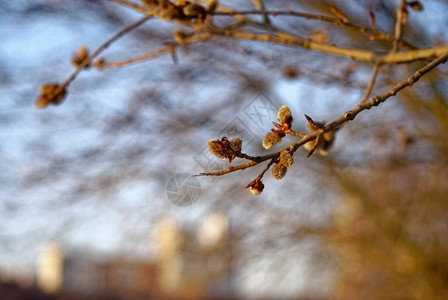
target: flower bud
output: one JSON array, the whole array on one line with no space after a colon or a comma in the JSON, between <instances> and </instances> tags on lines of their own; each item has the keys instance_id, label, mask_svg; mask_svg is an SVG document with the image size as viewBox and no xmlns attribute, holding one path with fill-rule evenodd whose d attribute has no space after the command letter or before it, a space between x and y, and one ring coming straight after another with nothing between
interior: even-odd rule
<instances>
[{"instance_id":1,"label":"flower bud","mask_svg":"<svg viewBox=\"0 0 448 300\"><path fill-rule=\"evenodd\" d=\"M282 179L286 174L287 170L287 167L279 163L279 164L274 165L273 169L272 170L272 174L273 178L277 179L278 180Z\"/></svg>"},{"instance_id":2,"label":"flower bud","mask_svg":"<svg viewBox=\"0 0 448 300\"><path fill-rule=\"evenodd\" d=\"M284 105L285 106L281 106L278 111L277 117L280 122L280 123L284 124L285 123L291 123L293 120L291 113L291 112L288 106Z\"/></svg>"},{"instance_id":3,"label":"flower bud","mask_svg":"<svg viewBox=\"0 0 448 300\"><path fill-rule=\"evenodd\" d=\"M255 195L259 195L262 192L264 188L264 184L262 182L259 178L256 178L256 179L250 182L246 187L246 188L250 188L251 193Z\"/></svg>"},{"instance_id":4,"label":"flower bud","mask_svg":"<svg viewBox=\"0 0 448 300\"><path fill-rule=\"evenodd\" d=\"M226 157L222 155L220 151L222 150L219 143L218 144L218 140L210 140L207 145L208 148L210 152L214 155L219 158L226 158Z\"/></svg>"},{"instance_id":5,"label":"flower bud","mask_svg":"<svg viewBox=\"0 0 448 300\"><path fill-rule=\"evenodd\" d=\"M234 138L232 138L230 142L230 148L234 151L236 152L240 152L242 148L242 140L240 138L236 137Z\"/></svg>"},{"instance_id":6,"label":"flower bud","mask_svg":"<svg viewBox=\"0 0 448 300\"><path fill-rule=\"evenodd\" d=\"M290 167L293 163L293 158L290 152L285 150L286 151L282 151L279 156L279 163L285 166L286 167Z\"/></svg>"},{"instance_id":7,"label":"flower bud","mask_svg":"<svg viewBox=\"0 0 448 300\"><path fill-rule=\"evenodd\" d=\"M263 140L263 146L265 149L269 149L280 142L281 142L282 137L276 132L275 131L271 131L269 132L268 132Z\"/></svg>"}]
</instances>

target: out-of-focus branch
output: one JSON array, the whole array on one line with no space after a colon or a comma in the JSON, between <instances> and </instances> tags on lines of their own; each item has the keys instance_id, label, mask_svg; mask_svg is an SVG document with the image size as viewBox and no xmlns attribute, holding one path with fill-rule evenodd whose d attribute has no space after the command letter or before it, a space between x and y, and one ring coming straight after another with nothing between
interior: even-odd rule
<instances>
[{"instance_id":1,"label":"out-of-focus branch","mask_svg":"<svg viewBox=\"0 0 448 300\"><path fill-rule=\"evenodd\" d=\"M393 47L391 52L396 52L398 49L398 41L400 40L402 33L402 27L404 19L404 15L406 12L406 4L407 6L406 0L400 0L400 3L397 9L396 14L395 31L394 36Z\"/></svg>"},{"instance_id":2,"label":"out-of-focus branch","mask_svg":"<svg viewBox=\"0 0 448 300\"><path fill-rule=\"evenodd\" d=\"M142 24L152 16L147 15L136 22L124 28L104 43L94 52L79 65L75 70L64 82L61 86L64 89L70 84L83 69L87 66L101 53L110 45L121 37L134 29Z\"/></svg>"},{"instance_id":3,"label":"out-of-focus branch","mask_svg":"<svg viewBox=\"0 0 448 300\"><path fill-rule=\"evenodd\" d=\"M123 61L113 62L102 62L95 65L99 68L115 68L122 67L137 63L143 62L159 56L165 53L173 52L178 45L173 43L166 46L160 49L144 54L140 56L129 59ZM204 33L200 34L197 34L189 37L185 37L182 42L182 45L184 45L209 39L212 36L208 33Z\"/></svg>"},{"instance_id":4,"label":"out-of-focus branch","mask_svg":"<svg viewBox=\"0 0 448 300\"><path fill-rule=\"evenodd\" d=\"M110 1L118 3L124 6L126 6L130 8L135 9L135 10L147 13L147 10L143 7L139 5L135 4L125 0L108 0Z\"/></svg>"},{"instance_id":5,"label":"out-of-focus branch","mask_svg":"<svg viewBox=\"0 0 448 300\"><path fill-rule=\"evenodd\" d=\"M365 90L365 93L360 103L364 103L368 98L372 90L376 80L377 75L379 71L381 65L379 64L375 64L375 66L374 66L370 80Z\"/></svg>"},{"instance_id":6,"label":"out-of-focus branch","mask_svg":"<svg viewBox=\"0 0 448 300\"><path fill-rule=\"evenodd\" d=\"M420 49L401 53L390 53L382 55L373 51L353 48L346 48L337 46L330 44L320 43L314 42L309 39L297 36L292 37L289 33L288 36L276 36L268 34L256 34L239 31L238 32L226 31L220 33L231 38L240 39L253 40L265 42L269 42L286 45L294 45L299 46L305 49L313 50L335 55L343 56L361 61L369 62L377 64L394 64L430 59L441 55L448 51L448 45L424 49Z\"/></svg>"},{"instance_id":7,"label":"out-of-focus branch","mask_svg":"<svg viewBox=\"0 0 448 300\"><path fill-rule=\"evenodd\" d=\"M413 50L417 48L402 39L398 39L388 34L378 31L375 27L375 29L359 26L353 23L349 22L341 22L341 20L337 18L328 16L308 13L298 12L289 10L287 11L270 11L250 10L248 11L224 11L211 12L212 15L225 15L232 16L255 15L262 14L266 15L277 16L291 16L308 19L312 19L334 24L335 25L350 28L356 29L363 33L369 34L376 37L378 39L382 39L391 42L397 41L398 45L408 50Z\"/></svg>"}]
</instances>

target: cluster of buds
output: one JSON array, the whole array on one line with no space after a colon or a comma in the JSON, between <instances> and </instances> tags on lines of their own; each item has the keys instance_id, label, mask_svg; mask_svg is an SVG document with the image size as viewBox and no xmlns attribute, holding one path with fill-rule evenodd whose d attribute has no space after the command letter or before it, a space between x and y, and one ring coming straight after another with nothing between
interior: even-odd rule
<instances>
[{"instance_id":1,"label":"cluster of buds","mask_svg":"<svg viewBox=\"0 0 448 300\"><path fill-rule=\"evenodd\" d=\"M217 6L217 1L212 1L207 8L199 4L194 3L190 1L183 0L172 2L168 0L141 0L142 4L143 4L156 16L163 20L175 20L173 19L182 20L198 19L203 20L206 16L208 11L212 10Z\"/></svg>"},{"instance_id":2,"label":"cluster of buds","mask_svg":"<svg viewBox=\"0 0 448 300\"><path fill-rule=\"evenodd\" d=\"M262 180L263 175L272 167L272 175L274 179L280 180L286 175L288 168L294 164L293 154L297 148L292 145L272 154L265 156L252 157L246 154L241 152L242 140L238 138L233 138L229 141L226 137L216 140L210 140L208 143L208 150L217 157L229 160L229 169L214 173L202 173L202 175L221 175L237 169L243 169L254 165L266 160L270 159L270 161L260 175L246 186L252 194L257 195L261 194L264 188ZM279 123L273 122L275 128L270 131L263 139L263 147L269 149L281 142L282 138L288 135L305 138L310 136L297 132L292 129L293 118L290 109L286 106L281 106L278 111L277 116ZM329 149L333 143L335 136L335 129L326 127L324 123L314 122L309 116L305 115L308 122L307 127L311 134L315 133L312 140L303 145L309 150L308 156L312 155L317 148L321 155L327 155ZM235 157L244 158L252 161L244 165L237 166L238 168L230 168L230 164Z\"/></svg>"},{"instance_id":3,"label":"cluster of buds","mask_svg":"<svg viewBox=\"0 0 448 300\"><path fill-rule=\"evenodd\" d=\"M44 108L51 103L56 105L61 103L64 99L66 95L66 91L65 86L62 86L58 84L52 83L48 83L50 84L45 84L41 86L40 87L40 93L41 93L39 97L36 101L35 103L36 107L40 108Z\"/></svg>"},{"instance_id":4,"label":"cluster of buds","mask_svg":"<svg viewBox=\"0 0 448 300\"><path fill-rule=\"evenodd\" d=\"M280 154L278 159L272 170L272 177L278 180L282 179L286 174L287 170L288 167L292 166L293 162L294 162L293 159L292 155L289 151L285 150L280 153Z\"/></svg>"},{"instance_id":5,"label":"cluster of buds","mask_svg":"<svg viewBox=\"0 0 448 300\"><path fill-rule=\"evenodd\" d=\"M278 129L273 129L267 133L263 140L263 146L265 149L269 149L281 142L282 138L286 135L286 133L290 131L293 120L291 112L287 105L280 107L278 111L277 118L280 122L280 124L273 122L274 126Z\"/></svg>"},{"instance_id":6,"label":"cluster of buds","mask_svg":"<svg viewBox=\"0 0 448 300\"><path fill-rule=\"evenodd\" d=\"M210 140L207 145L210 152L214 155L219 158L226 159L231 163L233 159L241 154L242 144L242 140L237 137L231 139L230 142L225 136L218 140Z\"/></svg>"}]
</instances>

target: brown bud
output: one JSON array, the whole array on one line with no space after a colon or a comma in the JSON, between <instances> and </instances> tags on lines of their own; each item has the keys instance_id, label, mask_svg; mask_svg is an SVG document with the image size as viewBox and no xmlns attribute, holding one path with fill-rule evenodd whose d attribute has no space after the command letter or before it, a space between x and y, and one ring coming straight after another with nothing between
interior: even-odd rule
<instances>
[{"instance_id":1,"label":"brown bud","mask_svg":"<svg viewBox=\"0 0 448 300\"><path fill-rule=\"evenodd\" d=\"M183 44L186 36L185 33L184 33L180 31L174 31L173 36L174 40L179 44Z\"/></svg>"},{"instance_id":2,"label":"brown bud","mask_svg":"<svg viewBox=\"0 0 448 300\"><path fill-rule=\"evenodd\" d=\"M276 132L275 131L272 131L268 132L263 140L263 146L265 149L269 149L271 148L280 142L281 142L282 137Z\"/></svg>"},{"instance_id":3,"label":"brown bud","mask_svg":"<svg viewBox=\"0 0 448 300\"><path fill-rule=\"evenodd\" d=\"M35 103L36 107L40 108L44 108L45 107L49 104L51 103L56 104L60 104L64 99L66 95L66 92L65 87L60 86L59 84L49 83L50 84L45 84L41 86L40 87L40 92L41 94Z\"/></svg>"},{"instance_id":4,"label":"brown bud","mask_svg":"<svg viewBox=\"0 0 448 300\"><path fill-rule=\"evenodd\" d=\"M423 6L422 5L419 1L411 1L407 3L411 8L411 9L415 11L419 11L423 10Z\"/></svg>"},{"instance_id":5,"label":"brown bud","mask_svg":"<svg viewBox=\"0 0 448 300\"><path fill-rule=\"evenodd\" d=\"M73 57L72 58L71 62L74 66L78 67L82 65L86 59L88 59L89 54L87 49L84 45L80 45L77 50L77 51ZM86 68L89 66L87 65L84 67Z\"/></svg>"},{"instance_id":6,"label":"brown bud","mask_svg":"<svg viewBox=\"0 0 448 300\"><path fill-rule=\"evenodd\" d=\"M282 179L286 174L287 172L287 167L279 163L279 164L274 165L273 169L272 170L272 174L273 178L277 179L278 180Z\"/></svg>"},{"instance_id":7,"label":"brown bud","mask_svg":"<svg viewBox=\"0 0 448 300\"><path fill-rule=\"evenodd\" d=\"M170 2L167 1L160 4L156 7L154 9L154 15L158 17L163 20L171 20L176 19L180 17L180 13L178 9L175 5Z\"/></svg>"},{"instance_id":8,"label":"brown bud","mask_svg":"<svg viewBox=\"0 0 448 300\"><path fill-rule=\"evenodd\" d=\"M214 155L219 158L226 158L226 157L222 155L221 151L222 147L220 145L219 140L210 140L207 145L208 148L210 152Z\"/></svg>"},{"instance_id":9,"label":"brown bud","mask_svg":"<svg viewBox=\"0 0 448 300\"><path fill-rule=\"evenodd\" d=\"M238 152L240 152L242 148L242 140L240 138L236 137L230 140L230 147L233 151Z\"/></svg>"},{"instance_id":10,"label":"brown bud","mask_svg":"<svg viewBox=\"0 0 448 300\"><path fill-rule=\"evenodd\" d=\"M255 195L260 195L264 188L264 185L261 180L257 178L249 183L246 187L246 188L250 188L250 192Z\"/></svg>"},{"instance_id":11,"label":"brown bud","mask_svg":"<svg viewBox=\"0 0 448 300\"><path fill-rule=\"evenodd\" d=\"M286 151L282 151L279 156L279 163L287 167L288 167L292 166L293 162L293 158L290 152L285 150Z\"/></svg>"},{"instance_id":12,"label":"brown bud","mask_svg":"<svg viewBox=\"0 0 448 300\"><path fill-rule=\"evenodd\" d=\"M280 122L280 123L284 124L285 123L290 123L293 121L292 117L291 112L288 106L284 105L285 106L281 106L278 111L277 117Z\"/></svg>"},{"instance_id":13,"label":"brown bud","mask_svg":"<svg viewBox=\"0 0 448 300\"><path fill-rule=\"evenodd\" d=\"M206 12L205 8L200 5L192 3L187 3L186 5L182 7L182 11L183 13L186 17L195 18L199 17L204 16Z\"/></svg>"}]
</instances>

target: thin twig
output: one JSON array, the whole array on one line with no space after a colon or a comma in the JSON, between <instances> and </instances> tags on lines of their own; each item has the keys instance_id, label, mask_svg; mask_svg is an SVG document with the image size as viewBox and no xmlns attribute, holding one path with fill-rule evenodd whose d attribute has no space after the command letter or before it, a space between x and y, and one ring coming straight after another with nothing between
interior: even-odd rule
<instances>
[{"instance_id":1,"label":"thin twig","mask_svg":"<svg viewBox=\"0 0 448 300\"><path fill-rule=\"evenodd\" d=\"M114 2L115 2L128 7L131 8L132 8L138 11L144 12L146 13L147 11L148 10L141 6L130 2L125 0L108 0Z\"/></svg>"},{"instance_id":2,"label":"thin twig","mask_svg":"<svg viewBox=\"0 0 448 300\"><path fill-rule=\"evenodd\" d=\"M61 89L65 89L76 77L82 70L92 62L94 58L95 58L111 44L125 34L129 32L137 27L142 24L152 16L147 15L136 22L126 27L113 36L108 40L104 43L94 52L79 65L75 70L61 85Z\"/></svg>"},{"instance_id":3,"label":"thin twig","mask_svg":"<svg viewBox=\"0 0 448 300\"><path fill-rule=\"evenodd\" d=\"M180 44L170 44L162 48L142 55L137 57L131 58L123 61L113 62L108 62L102 63L96 67L98 68L115 67L122 67L137 63L143 62L156 57L162 54L170 52L174 50ZM209 39L212 35L209 33L202 33L204 34L199 34L188 37L185 38L182 45L190 44L196 42L203 41Z\"/></svg>"},{"instance_id":4,"label":"thin twig","mask_svg":"<svg viewBox=\"0 0 448 300\"><path fill-rule=\"evenodd\" d=\"M278 44L299 46L305 49L313 50L330 54L348 57L349 58L367 62L383 64L395 64L409 62L419 60L425 60L440 56L441 55L448 51L448 45L445 45L436 47L405 52L389 53L382 55L373 51L361 49L340 47L330 44L320 43L314 42L309 39L285 33L283 36L276 36L269 34L256 34L240 31L236 32L228 31L223 31L216 34L222 34L229 37L237 39L256 40L256 41L269 42Z\"/></svg>"},{"instance_id":5,"label":"thin twig","mask_svg":"<svg viewBox=\"0 0 448 300\"><path fill-rule=\"evenodd\" d=\"M253 161L249 161L249 162L235 166L230 166L226 169L221 171L205 173L201 173L194 176L219 176L233 172L239 170L243 170L250 167L257 165L260 162Z\"/></svg>"},{"instance_id":6,"label":"thin twig","mask_svg":"<svg viewBox=\"0 0 448 300\"><path fill-rule=\"evenodd\" d=\"M390 42L394 42L395 38L388 34L381 32L376 29L372 29L365 27L359 26L353 23L349 22L344 23L338 18L321 15L300 12L292 11L269 11L251 10L246 11L229 11L221 12L223 11L210 12L210 14L215 15L221 15L234 16L258 14L268 15L275 16L293 16L302 18L311 19L317 20L334 24L338 26L343 26L359 30L360 32L372 35ZM397 39L400 46L408 50L414 50L417 48L402 39Z\"/></svg>"},{"instance_id":7,"label":"thin twig","mask_svg":"<svg viewBox=\"0 0 448 300\"><path fill-rule=\"evenodd\" d=\"M360 103L364 103L368 98L369 97L375 83L377 75L379 71L381 65L379 64L375 64L375 66L374 66L370 80L365 90L364 96L360 102Z\"/></svg>"},{"instance_id":8,"label":"thin twig","mask_svg":"<svg viewBox=\"0 0 448 300\"><path fill-rule=\"evenodd\" d=\"M128 59L123 61L111 62L103 62L100 64L96 66L101 69L106 68L117 68L131 65L132 64L143 62L161 55L165 53L169 53L170 52L174 49L176 45L175 44L171 44L169 45L164 47L160 49L144 54L140 56Z\"/></svg>"},{"instance_id":9,"label":"thin twig","mask_svg":"<svg viewBox=\"0 0 448 300\"><path fill-rule=\"evenodd\" d=\"M439 65L445 63L448 59L448 50L447 52L418 70L412 75L405 80L398 83L387 91L372 98L368 101L359 104L353 109L345 113L315 132L306 135L298 141L270 154L263 156L257 156L252 160L250 162L235 166L230 166L226 169L218 172L204 173L199 174L198 176L219 176L233 172L238 170L242 170L258 164L259 163L279 156L282 151L288 151L293 154L298 148L311 141L323 135L324 133L336 130L348 121L352 121L358 114L380 104L396 94L405 88L413 85L424 75Z\"/></svg>"},{"instance_id":10,"label":"thin twig","mask_svg":"<svg viewBox=\"0 0 448 300\"><path fill-rule=\"evenodd\" d=\"M406 8L406 4L407 5L405 0L400 0L400 3L397 9L396 14L395 30L394 37L392 52L396 52L398 49L398 41L400 40L402 32L403 19Z\"/></svg>"}]
</instances>

